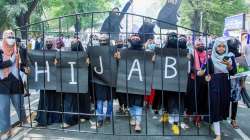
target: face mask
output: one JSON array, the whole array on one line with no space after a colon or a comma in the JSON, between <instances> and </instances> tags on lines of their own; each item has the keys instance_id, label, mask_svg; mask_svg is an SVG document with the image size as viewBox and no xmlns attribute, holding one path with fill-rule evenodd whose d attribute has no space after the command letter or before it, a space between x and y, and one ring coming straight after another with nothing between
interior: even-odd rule
<instances>
[{"instance_id":1,"label":"face mask","mask_svg":"<svg viewBox=\"0 0 250 140\"><path fill-rule=\"evenodd\" d=\"M115 46L118 48L122 48L123 46L123 44L119 44Z\"/></svg>"},{"instance_id":2,"label":"face mask","mask_svg":"<svg viewBox=\"0 0 250 140\"><path fill-rule=\"evenodd\" d=\"M241 56L241 52L240 54L238 51L234 53L235 55L235 57L240 57Z\"/></svg>"},{"instance_id":3,"label":"face mask","mask_svg":"<svg viewBox=\"0 0 250 140\"><path fill-rule=\"evenodd\" d=\"M187 47L187 41L184 39L180 39L178 43L179 47L179 48L184 49L188 48Z\"/></svg>"},{"instance_id":4,"label":"face mask","mask_svg":"<svg viewBox=\"0 0 250 140\"><path fill-rule=\"evenodd\" d=\"M240 51L236 48L231 48L233 47L229 48L229 52L232 52L235 56L236 57L240 57L242 55L238 52Z\"/></svg>"},{"instance_id":5,"label":"face mask","mask_svg":"<svg viewBox=\"0 0 250 140\"><path fill-rule=\"evenodd\" d=\"M132 47L135 48L141 48L142 46L142 42L139 40L131 40L130 42Z\"/></svg>"},{"instance_id":6,"label":"face mask","mask_svg":"<svg viewBox=\"0 0 250 140\"><path fill-rule=\"evenodd\" d=\"M102 46L104 46L108 45L108 42L107 41L104 41L100 42L101 47Z\"/></svg>"},{"instance_id":7,"label":"face mask","mask_svg":"<svg viewBox=\"0 0 250 140\"><path fill-rule=\"evenodd\" d=\"M153 50L156 48L156 44L149 44L148 47L148 49Z\"/></svg>"},{"instance_id":8,"label":"face mask","mask_svg":"<svg viewBox=\"0 0 250 140\"><path fill-rule=\"evenodd\" d=\"M204 47L198 47L197 50L199 52L203 52L204 51Z\"/></svg>"},{"instance_id":9,"label":"face mask","mask_svg":"<svg viewBox=\"0 0 250 140\"><path fill-rule=\"evenodd\" d=\"M50 44L48 45L47 46L48 51L49 50L52 49L52 45Z\"/></svg>"},{"instance_id":10,"label":"face mask","mask_svg":"<svg viewBox=\"0 0 250 140\"><path fill-rule=\"evenodd\" d=\"M100 44L98 40L92 40L92 45L95 46L100 46ZM91 41L90 44L91 46Z\"/></svg>"},{"instance_id":11,"label":"face mask","mask_svg":"<svg viewBox=\"0 0 250 140\"><path fill-rule=\"evenodd\" d=\"M6 40L8 45L11 47L13 47L15 43L15 39L9 39L7 38Z\"/></svg>"}]
</instances>

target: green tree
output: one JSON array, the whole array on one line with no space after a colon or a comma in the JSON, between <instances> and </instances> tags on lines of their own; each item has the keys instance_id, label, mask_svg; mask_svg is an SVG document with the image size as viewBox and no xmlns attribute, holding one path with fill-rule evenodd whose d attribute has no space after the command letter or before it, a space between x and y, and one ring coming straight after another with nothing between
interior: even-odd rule
<instances>
[{"instance_id":1,"label":"green tree","mask_svg":"<svg viewBox=\"0 0 250 140\"><path fill-rule=\"evenodd\" d=\"M65 15L86 12L101 11L110 10L114 6L119 4L121 0L83 0L27 0L1 0L0 3L0 32L6 29L11 28L21 27L30 23L38 22L48 18L52 18ZM91 19L88 15L87 18L81 18L82 28L85 28L90 25ZM75 18L65 18L63 25L68 25L70 26L75 24ZM30 27L34 30L41 30L41 25L38 25ZM26 28L22 28L23 32L21 32L23 38L26 38L26 31L25 33ZM96 17L94 22L97 23L104 17ZM50 26L54 27L53 26L58 28L58 23L54 21Z\"/></svg>"},{"instance_id":2,"label":"green tree","mask_svg":"<svg viewBox=\"0 0 250 140\"><path fill-rule=\"evenodd\" d=\"M31 14L36 7L39 1L40 0L1 0L0 5L0 19L1 17L0 26L0 31L2 31L5 29L19 27L26 25L29 22ZM23 38L24 37L26 36L24 31L22 34ZM25 30L24 28L23 30Z\"/></svg>"},{"instance_id":3,"label":"green tree","mask_svg":"<svg viewBox=\"0 0 250 140\"><path fill-rule=\"evenodd\" d=\"M47 0L43 1L44 10L46 14L42 15L44 16L48 19L61 16L79 13L83 13L98 12L107 11L111 10L113 6L119 6L121 0L92 0L94 1L86 0L69 0L65 1L59 0ZM80 15L79 18L81 25L81 27L83 30L88 28L91 27L91 23L92 19L91 18L91 14L88 14L84 15ZM76 22L76 17L73 16L69 17L62 18L62 30L66 30L70 27L74 26ZM94 26L100 24L102 24L101 23L105 17L105 15L99 14L95 14L93 24L94 22ZM57 29L58 27L58 23L60 22L49 22L45 25L47 25L47 29L50 30Z\"/></svg>"},{"instance_id":4,"label":"green tree","mask_svg":"<svg viewBox=\"0 0 250 140\"><path fill-rule=\"evenodd\" d=\"M221 35L223 31L224 25L224 21L225 17L226 17L241 13L244 13L248 11L248 7L245 2L245 0L183 0L181 7L180 13L181 17L180 24L184 26L189 27L195 30L204 32L207 30L212 34ZM202 20L202 25L201 23Z\"/></svg>"}]
</instances>

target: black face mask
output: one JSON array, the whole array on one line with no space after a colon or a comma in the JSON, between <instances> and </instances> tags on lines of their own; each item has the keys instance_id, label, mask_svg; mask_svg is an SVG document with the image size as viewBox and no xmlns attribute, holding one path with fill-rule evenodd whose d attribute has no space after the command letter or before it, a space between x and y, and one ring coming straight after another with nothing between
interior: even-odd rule
<instances>
[{"instance_id":1,"label":"black face mask","mask_svg":"<svg viewBox=\"0 0 250 140\"><path fill-rule=\"evenodd\" d=\"M175 33L170 33L167 39L167 47L170 48L177 48L177 41L178 43L177 34Z\"/></svg>"},{"instance_id":2,"label":"black face mask","mask_svg":"<svg viewBox=\"0 0 250 140\"><path fill-rule=\"evenodd\" d=\"M138 49L142 48L142 41L140 40L131 40L130 43L132 48Z\"/></svg>"},{"instance_id":3,"label":"black face mask","mask_svg":"<svg viewBox=\"0 0 250 140\"><path fill-rule=\"evenodd\" d=\"M46 45L47 49L47 50L51 50L52 49L52 45Z\"/></svg>"},{"instance_id":4,"label":"black face mask","mask_svg":"<svg viewBox=\"0 0 250 140\"><path fill-rule=\"evenodd\" d=\"M233 48L235 49L229 49L229 52L232 52L235 56L236 57L240 57L241 56L241 52L240 54L237 48Z\"/></svg>"},{"instance_id":5,"label":"black face mask","mask_svg":"<svg viewBox=\"0 0 250 140\"><path fill-rule=\"evenodd\" d=\"M237 52L235 53L235 57L240 57L241 55L241 53Z\"/></svg>"},{"instance_id":6,"label":"black face mask","mask_svg":"<svg viewBox=\"0 0 250 140\"><path fill-rule=\"evenodd\" d=\"M102 46L107 46L109 44L107 42L103 42L99 44Z\"/></svg>"},{"instance_id":7,"label":"black face mask","mask_svg":"<svg viewBox=\"0 0 250 140\"><path fill-rule=\"evenodd\" d=\"M186 45L187 43L186 39L182 38L178 40L178 42L179 48L184 49L188 48L187 47Z\"/></svg>"},{"instance_id":8,"label":"black face mask","mask_svg":"<svg viewBox=\"0 0 250 140\"><path fill-rule=\"evenodd\" d=\"M118 48L122 48L123 46L123 44L117 44L116 47Z\"/></svg>"},{"instance_id":9,"label":"black face mask","mask_svg":"<svg viewBox=\"0 0 250 140\"><path fill-rule=\"evenodd\" d=\"M204 47L198 47L196 50L199 52L203 52L204 51Z\"/></svg>"}]
</instances>

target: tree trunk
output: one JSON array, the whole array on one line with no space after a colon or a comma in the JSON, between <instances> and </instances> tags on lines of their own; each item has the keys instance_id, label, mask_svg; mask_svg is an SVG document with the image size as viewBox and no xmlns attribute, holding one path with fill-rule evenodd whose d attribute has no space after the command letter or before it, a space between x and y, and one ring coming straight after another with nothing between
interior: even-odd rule
<instances>
[{"instance_id":1,"label":"tree trunk","mask_svg":"<svg viewBox=\"0 0 250 140\"><path fill-rule=\"evenodd\" d=\"M24 28L25 24L26 26L29 21L29 17L25 17L23 13L19 15L16 19L16 23L19 28L20 26L21 34L22 39L27 39L28 35L27 37L26 27L25 26Z\"/></svg>"},{"instance_id":2,"label":"tree trunk","mask_svg":"<svg viewBox=\"0 0 250 140\"><path fill-rule=\"evenodd\" d=\"M193 26L192 25L193 29L193 30L198 31L200 31L200 20L201 16L200 18L200 13L197 9L196 11L195 9L193 19L193 24L192 22Z\"/></svg>"},{"instance_id":3,"label":"tree trunk","mask_svg":"<svg viewBox=\"0 0 250 140\"><path fill-rule=\"evenodd\" d=\"M194 8L194 12L192 18L191 16L192 22L192 30L196 31L200 31L200 19L201 21L200 17L201 19L200 11L198 10L199 9L194 7L198 7L199 0L198 2L198 0L194 1L192 0L188 0L189 4ZM193 38L194 40L197 34L197 32L193 32Z\"/></svg>"},{"instance_id":4,"label":"tree trunk","mask_svg":"<svg viewBox=\"0 0 250 140\"><path fill-rule=\"evenodd\" d=\"M28 8L28 10L24 12L23 12L19 15L16 17L16 24L19 28L20 26L21 34L22 39L27 39L28 35L28 33L26 31L27 27L26 26L29 22L30 21L30 17L32 13L37 5L39 1L40 0L35 0L27 4Z\"/></svg>"}]
</instances>

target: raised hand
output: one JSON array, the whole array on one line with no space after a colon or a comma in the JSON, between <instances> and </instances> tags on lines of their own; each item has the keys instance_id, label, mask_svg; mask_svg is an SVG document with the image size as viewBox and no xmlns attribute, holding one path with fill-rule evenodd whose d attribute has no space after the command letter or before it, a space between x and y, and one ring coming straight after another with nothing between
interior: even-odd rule
<instances>
[{"instance_id":1,"label":"raised hand","mask_svg":"<svg viewBox=\"0 0 250 140\"><path fill-rule=\"evenodd\" d=\"M155 62L156 58L156 57L155 53L152 58L152 62Z\"/></svg>"},{"instance_id":2,"label":"raised hand","mask_svg":"<svg viewBox=\"0 0 250 140\"><path fill-rule=\"evenodd\" d=\"M205 76L205 80L208 82L211 81L211 75L207 74L209 75Z\"/></svg>"},{"instance_id":3,"label":"raised hand","mask_svg":"<svg viewBox=\"0 0 250 140\"><path fill-rule=\"evenodd\" d=\"M88 56L86 59L86 64L90 65L88 64L90 64L90 60Z\"/></svg>"},{"instance_id":4,"label":"raised hand","mask_svg":"<svg viewBox=\"0 0 250 140\"><path fill-rule=\"evenodd\" d=\"M203 70L199 70L197 73L198 76L203 76L205 73L205 71Z\"/></svg>"},{"instance_id":5,"label":"raised hand","mask_svg":"<svg viewBox=\"0 0 250 140\"><path fill-rule=\"evenodd\" d=\"M118 60L121 58L120 53L119 51L114 54L114 58L116 58Z\"/></svg>"},{"instance_id":6,"label":"raised hand","mask_svg":"<svg viewBox=\"0 0 250 140\"><path fill-rule=\"evenodd\" d=\"M24 70L26 74L31 74L31 72L30 67L24 67Z\"/></svg>"}]
</instances>

